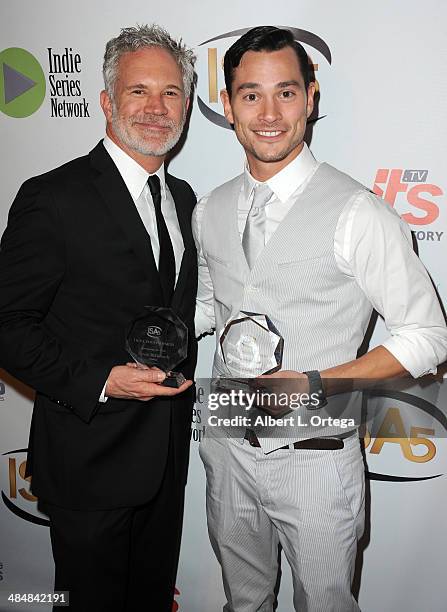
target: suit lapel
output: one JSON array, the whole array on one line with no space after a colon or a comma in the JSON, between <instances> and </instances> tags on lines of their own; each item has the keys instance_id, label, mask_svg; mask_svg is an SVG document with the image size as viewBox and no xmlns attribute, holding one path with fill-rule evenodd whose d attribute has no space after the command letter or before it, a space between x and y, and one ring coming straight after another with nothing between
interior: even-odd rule
<instances>
[{"instance_id":1,"label":"suit lapel","mask_svg":"<svg viewBox=\"0 0 447 612\"><path fill-rule=\"evenodd\" d=\"M152 250L150 238L142 222L136 207L120 174L101 142L90 153L92 167L98 171L97 176L92 180L108 208L112 216L121 229L125 237L141 264L151 285L153 290L158 293L162 304L162 292L159 277Z\"/></svg>"},{"instance_id":2,"label":"suit lapel","mask_svg":"<svg viewBox=\"0 0 447 612\"><path fill-rule=\"evenodd\" d=\"M178 220L184 246L184 251L177 281L172 300L172 305L174 308L180 305L183 294L188 280L191 263L195 263L195 247L191 230L191 220L189 207L184 204L185 195L182 190L169 174L166 174L166 181L172 195L175 205Z\"/></svg>"}]
</instances>

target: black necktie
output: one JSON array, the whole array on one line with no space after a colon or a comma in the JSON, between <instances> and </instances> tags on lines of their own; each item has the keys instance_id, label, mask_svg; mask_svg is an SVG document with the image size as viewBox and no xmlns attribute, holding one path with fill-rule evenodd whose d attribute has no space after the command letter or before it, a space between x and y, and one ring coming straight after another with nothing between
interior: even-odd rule
<instances>
[{"instance_id":1,"label":"black necktie","mask_svg":"<svg viewBox=\"0 0 447 612\"><path fill-rule=\"evenodd\" d=\"M152 175L148 177L148 184L152 197L154 205L156 217L160 251L158 268L160 281L162 287L165 304L170 304L174 288L175 280L175 261L173 248L169 234L161 209L161 201L160 180L157 175Z\"/></svg>"}]
</instances>

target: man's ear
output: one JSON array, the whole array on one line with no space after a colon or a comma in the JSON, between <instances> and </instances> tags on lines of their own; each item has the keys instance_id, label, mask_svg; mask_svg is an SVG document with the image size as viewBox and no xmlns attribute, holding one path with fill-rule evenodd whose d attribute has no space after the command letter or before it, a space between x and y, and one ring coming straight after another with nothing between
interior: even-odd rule
<instances>
[{"instance_id":1,"label":"man's ear","mask_svg":"<svg viewBox=\"0 0 447 612\"><path fill-rule=\"evenodd\" d=\"M314 108L314 104L315 86L315 82L311 82L308 87L307 94L307 108L306 110L307 114L307 118L309 118L312 113Z\"/></svg>"},{"instance_id":2,"label":"man's ear","mask_svg":"<svg viewBox=\"0 0 447 612\"><path fill-rule=\"evenodd\" d=\"M100 104L106 118L107 123L111 123L113 111L112 110L112 102L108 93L104 90L103 89L100 93Z\"/></svg>"},{"instance_id":3,"label":"man's ear","mask_svg":"<svg viewBox=\"0 0 447 612\"><path fill-rule=\"evenodd\" d=\"M232 111L230 99L228 93L226 89L222 89L220 93L221 102L222 102L224 109L224 113L227 120L230 124L234 124L233 114Z\"/></svg>"}]
</instances>

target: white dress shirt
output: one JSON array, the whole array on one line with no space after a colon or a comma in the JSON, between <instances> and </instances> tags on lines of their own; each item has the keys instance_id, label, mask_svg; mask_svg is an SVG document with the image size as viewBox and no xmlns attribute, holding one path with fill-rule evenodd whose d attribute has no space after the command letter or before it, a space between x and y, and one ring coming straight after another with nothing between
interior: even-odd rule
<instances>
[{"instance_id":1,"label":"white dress shirt","mask_svg":"<svg viewBox=\"0 0 447 612\"><path fill-rule=\"evenodd\" d=\"M355 202L349 201L339 218L334 238L334 256L341 272L355 279L374 307L384 318L386 326L391 335L382 343L414 378L427 373L435 373L437 365L447 358L447 330L437 298L428 274L413 250L410 227L396 215L386 203L375 195L366 191L355 196ZM265 242L269 240L296 200L296 196L303 191L319 165L305 143L302 151L293 161L266 182L273 192L272 197L265 209L266 217ZM201 245L201 220L209 195L199 201L193 213L192 226L198 253L199 275L197 306L195 322L197 336L214 330L214 310L213 287L206 261ZM258 183L251 175L246 164L244 178L238 202L238 227L241 239L252 201L254 189Z\"/></svg>"},{"instance_id":2,"label":"white dress shirt","mask_svg":"<svg viewBox=\"0 0 447 612\"><path fill-rule=\"evenodd\" d=\"M147 171L128 155L106 135L103 142L105 148L117 167L127 187L149 236L156 265L158 270L160 248L159 243L155 211L150 190L147 181L150 175ZM165 177L164 164L154 173L160 178L161 198L161 208L171 240L175 257L176 281L178 277L184 250L184 246L173 198L166 183Z\"/></svg>"},{"instance_id":3,"label":"white dress shirt","mask_svg":"<svg viewBox=\"0 0 447 612\"><path fill-rule=\"evenodd\" d=\"M106 135L103 142L105 148L114 162L124 181L149 236L156 265L158 270L160 249L155 210L150 190L147 181L150 174L127 154ZM155 173L160 178L161 198L161 208L172 243L175 260L175 282L177 282L184 250L184 245L173 198L165 181L164 163ZM106 381L99 400L104 403L107 399L105 395Z\"/></svg>"}]
</instances>

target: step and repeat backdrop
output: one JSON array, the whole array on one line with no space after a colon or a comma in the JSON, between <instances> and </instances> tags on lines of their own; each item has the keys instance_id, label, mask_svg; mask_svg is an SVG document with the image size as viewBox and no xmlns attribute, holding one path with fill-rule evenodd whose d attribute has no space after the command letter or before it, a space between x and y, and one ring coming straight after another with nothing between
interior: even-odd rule
<instances>
[{"instance_id":1,"label":"step and repeat backdrop","mask_svg":"<svg viewBox=\"0 0 447 612\"><path fill-rule=\"evenodd\" d=\"M308 0L256 0L219 2L196 0L159 3L128 0L124 3L4 0L0 10L0 156L2 167L0 194L0 233L5 228L10 205L22 181L89 151L104 134L104 119L99 104L102 58L106 41L126 26L156 21L196 49L198 83L186 140L170 167L172 173L188 180L200 196L241 171L244 156L233 132L226 126L218 94L223 85L222 57L237 36L254 25L269 24L289 27L306 48L313 63L319 89L318 118L311 133L311 148L317 159L327 161L356 178L393 206L410 223L420 256L429 271L442 301L447 301L445 262L447 257L446 156L447 50L444 41L447 5L437 0L376 0L372 2ZM364 409L377 415L365 432L365 456L368 468L368 525L360 549L355 584L363 612L442 612L445 608L445 576L447 541L444 518L447 499L446 393L441 378L426 380L395 393L385 390L376 397L365 397ZM33 392L0 370L0 591L42 592L51 590L53 572L47 518L39 513L24 472ZM205 517L205 476L197 451L205 427L203 406L197 402L191 427L191 461L180 566L173 610L183 612L218 612L224 603L219 569L209 545ZM198 377L209 377L215 338L209 336L200 342ZM278 612L291 612L292 590L287 564L283 563ZM370 345L379 343L386 333L379 319ZM151 611L151 593L139 611ZM43 610L46 606L29 604L25 610ZM1 611L21 609L4 603Z\"/></svg>"}]
</instances>

